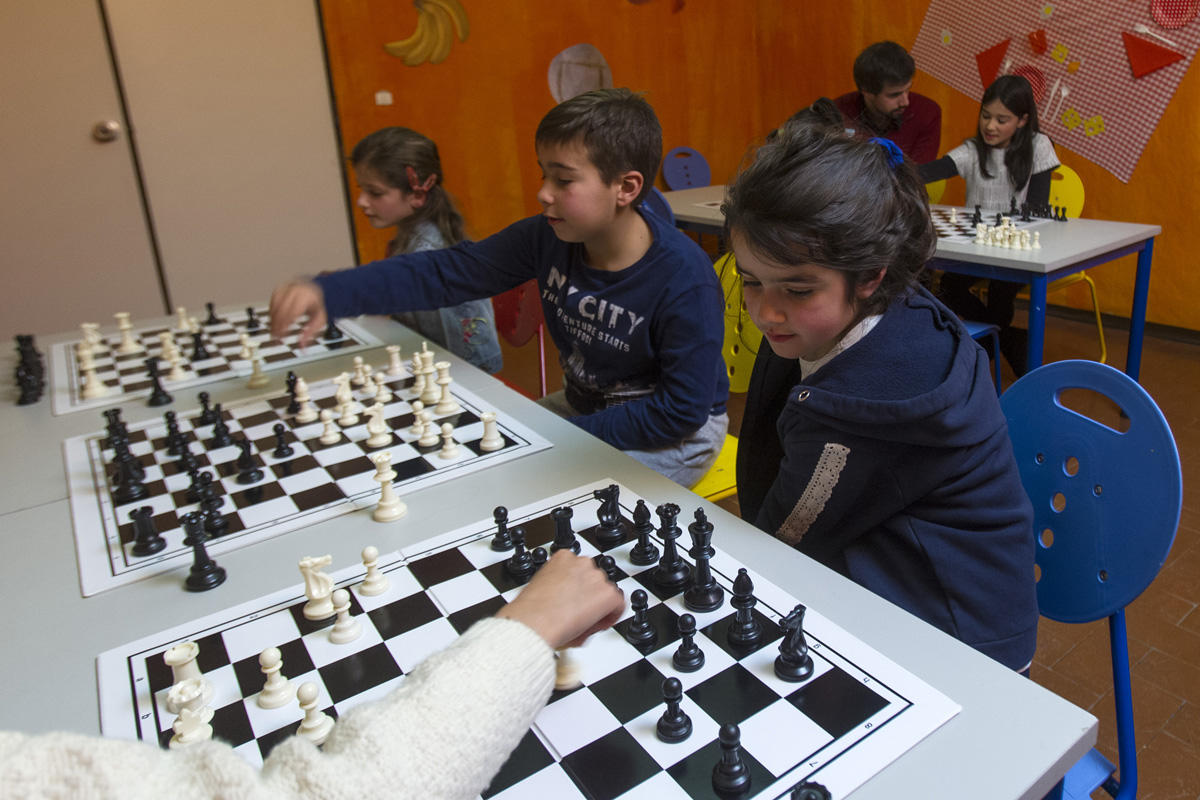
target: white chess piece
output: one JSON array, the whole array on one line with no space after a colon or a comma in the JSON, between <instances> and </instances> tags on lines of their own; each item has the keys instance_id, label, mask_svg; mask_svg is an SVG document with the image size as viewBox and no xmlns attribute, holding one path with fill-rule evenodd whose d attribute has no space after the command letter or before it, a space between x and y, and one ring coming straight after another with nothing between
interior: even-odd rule
<instances>
[{"instance_id":1,"label":"white chess piece","mask_svg":"<svg viewBox=\"0 0 1200 800\"><path fill-rule=\"evenodd\" d=\"M459 449L453 438L454 432L454 428L451 423L447 422L442 424L441 429L441 435L443 443L438 455L443 459L451 459L457 457L459 453Z\"/></svg>"},{"instance_id":2,"label":"white chess piece","mask_svg":"<svg viewBox=\"0 0 1200 800\"><path fill-rule=\"evenodd\" d=\"M374 397L374 401L381 404L389 403L393 398L393 394L387 384L385 374L381 372L375 374L374 379L376 387Z\"/></svg>"},{"instance_id":3,"label":"white chess piece","mask_svg":"<svg viewBox=\"0 0 1200 800\"><path fill-rule=\"evenodd\" d=\"M481 414L481 418L483 425L483 435L479 443L480 450L486 451L493 451L501 449L504 445L504 440L499 431L496 413L492 411L488 411Z\"/></svg>"},{"instance_id":4,"label":"white chess piece","mask_svg":"<svg viewBox=\"0 0 1200 800\"><path fill-rule=\"evenodd\" d=\"M296 385L296 399L300 406L300 408L295 417L295 422L302 424L307 424L315 421L319 418L317 410L311 399L306 381L302 377L298 377Z\"/></svg>"},{"instance_id":5,"label":"white chess piece","mask_svg":"<svg viewBox=\"0 0 1200 800\"><path fill-rule=\"evenodd\" d=\"M424 390L425 386L425 377L422 369L420 352L413 352L411 370L414 380L411 386L411 390L419 396Z\"/></svg>"},{"instance_id":6,"label":"white chess piece","mask_svg":"<svg viewBox=\"0 0 1200 800\"><path fill-rule=\"evenodd\" d=\"M439 429L433 423L433 412L426 410L419 412L423 425L423 432L421 436L417 441L418 446L427 448L436 446L439 442Z\"/></svg>"},{"instance_id":7,"label":"white chess piece","mask_svg":"<svg viewBox=\"0 0 1200 800\"><path fill-rule=\"evenodd\" d=\"M324 743L334 726L334 720L318 708L318 697L319 691L317 685L312 682L305 682L300 687L297 693L297 697L300 707L304 712L304 717L296 733L318 746Z\"/></svg>"},{"instance_id":8,"label":"white chess piece","mask_svg":"<svg viewBox=\"0 0 1200 800\"><path fill-rule=\"evenodd\" d=\"M403 363L400 355L401 349L399 345L388 345L385 349L388 354L389 364L387 372L389 376L395 377L399 377L404 374Z\"/></svg>"},{"instance_id":9,"label":"white chess piece","mask_svg":"<svg viewBox=\"0 0 1200 800\"><path fill-rule=\"evenodd\" d=\"M190 328L188 317L185 306L176 306L176 330L188 331Z\"/></svg>"},{"instance_id":10,"label":"white chess piece","mask_svg":"<svg viewBox=\"0 0 1200 800\"><path fill-rule=\"evenodd\" d=\"M269 377L263 372L262 365L262 360L258 352L258 345L255 343L251 343L250 350L251 350L252 372L247 383L247 388L256 389L266 387L270 382Z\"/></svg>"},{"instance_id":11,"label":"white chess piece","mask_svg":"<svg viewBox=\"0 0 1200 800\"><path fill-rule=\"evenodd\" d=\"M949 219L951 224L957 224L957 210L953 206L950 210L950 215Z\"/></svg>"},{"instance_id":12,"label":"white chess piece","mask_svg":"<svg viewBox=\"0 0 1200 800\"><path fill-rule=\"evenodd\" d=\"M363 381L360 388L366 397L373 397L377 390L377 387L375 383L371 372L369 366L364 365L363 370Z\"/></svg>"},{"instance_id":13,"label":"white chess piece","mask_svg":"<svg viewBox=\"0 0 1200 800\"><path fill-rule=\"evenodd\" d=\"M414 419L413 423L408 430L409 434L415 437L419 437L423 436L425 428L422 413L425 405L419 400L414 400L411 404L411 409Z\"/></svg>"},{"instance_id":14,"label":"white chess piece","mask_svg":"<svg viewBox=\"0 0 1200 800\"><path fill-rule=\"evenodd\" d=\"M168 706L177 706L179 716L171 726L174 734L169 742L169 748L175 749L211 739L214 732L210 724L215 712L205 702L203 680L199 678L191 678L174 685L168 693Z\"/></svg>"},{"instance_id":15,"label":"white chess piece","mask_svg":"<svg viewBox=\"0 0 1200 800\"><path fill-rule=\"evenodd\" d=\"M427 350L422 350L421 357L422 373L424 377L423 388L419 399L428 406L440 400L440 390L434 378L435 370L433 361L434 353Z\"/></svg>"},{"instance_id":16,"label":"white chess piece","mask_svg":"<svg viewBox=\"0 0 1200 800\"><path fill-rule=\"evenodd\" d=\"M121 336L120 341L116 348L118 353L123 354L131 354L141 351L143 348L139 342L133 337L133 327L130 321L130 316L129 312L119 312L114 315L118 322L118 326Z\"/></svg>"},{"instance_id":17,"label":"white chess piece","mask_svg":"<svg viewBox=\"0 0 1200 800\"><path fill-rule=\"evenodd\" d=\"M383 405L377 402L365 410L365 414L368 418L366 429L369 435L365 443L369 447L375 448L388 446L392 443L393 435L391 430L383 418Z\"/></svg>"},{"instance_id":18,"label":"white chess piece","mask_svg":"<svg viewBox=\"0 0 1200 800\"><path fill-rule=\"evenodd\" d=\"M275 647L268 647L259 656L260 667L266 678L264 685L256 700L258 707L269 709L278 708L293 701L295 694L295 688L290 681L282 672L282 658L281 651Z\"/></svg>"},{"instance_id":19,"label":"white chess piece","mask_svg":"<svg viewBox=\"0 0 1200 800\"><path fill-rule=\"evenodd\" d=\"M386 592L391 584L388 579L378 566L379 553L377 548L369 545L362 550L362 559L366 572L363 581L359 584L358 593L365 596L377 596Z\"/></svg>"},{"instance_id":20,"label":"white chess piece","mask_svg":"<svg viewBox=\"0 0 1200 800\"><path fill-rule=\"evenodd\" d=\"M109 389L98 376L93 362L84 370L83 379L83 388L80 395L84 399L91 399L103 397L109 394Z\"/></svg>"},{"instance_id":21,"label":"white chess piece","mask_svg":"<svg viewBox=\"0 0 1200 800\"><path fill-rule=\"evenodd\" d=\"M1031 249L1030 239L1031 240L1029 231L1020 231L1020 249L1025 250Z\"/></svg>"},{"instance_id":22,"label":"white chess piece","mask_svg":"<svg viewBox=\"0 0 1200 800\"><path fill-rule=\"evenodd\" d=\"M305 593L308 600L303 608L305 618L311 620L322 620L334 615L334 611L331 596L333 582L331 578L319 570L330 565L332 561L331 554L318 557L306 556L299 561L299 568L305 580Z\"/></svg>"},{"instance_id":23,"label":"white chess piece","mask_svg":"<svg viewBox=\"0 0 1200 800\"><path fill-rule=\"evenodd\" d=\"M375 521L384 522L393 521L402 517L407 513L407 507L395 492L393 482L398 474L391 467L391 451L384 451L367 456L376 464L376 473L373 478L381 485L380 498L372 516Z\"/></svg>"},{"instance_id":24,"label":"white chess piece","mask_svg":"<svg viewBox=\"0 0 1200 800\"><path fill-rule=\"evenodd\" d=\"M976 236L973 243L980 244L986 244L986 226L982 223L976 223Z\"/></svg>"},{"instance_id":25,"label":"white chess piece","mask_svg":"<svg viewBox=\"0 0 1200 800\"><path fill-rule=\"evenodd\" d=\"M361 356L353 356L353 374L350 380L353 385L357 386L361 386L363 382L363 367L364 363Z\"/></svg>"},{"instance_id":26,"label":"white chess piece","mask_svg":"<svg viewBox=\"0 0 1200 800\"><path fill-rule=\"evenodd\" d=\"M320 411L319 417L324 426L322 434L319 438L319 443L327 445L332 445L341 441L342 435L333 421L333 412L327 408Z\"/></svg>"},{"instance_id":27,"label":"white chess piece","mask_svg":"<svg viewBox=\"0 0 1200 800\"><path fill-rule=\"evenodd\" d=\"M1041 249L1040 240L1040 232L1034 230L1032 237L1031 249Z\"/></svg>"},{"instance_id":28,"label":"white chess piece","mask_svg":"<svg viewBox=\"0 0 1200 800\"><path fill-rule=\"evenodd\" d=\"M339 415L336 422L342 427L349 427L355 425L359 422L359 417L356 412L357 404L352 400L343 404L338 407Z\"/></svg>"},{"instance_id":29,"label":"white chess piece","mask_svg":"<svg viewBox=\"0 0 1200 800\"><path fill-rule=\"evenodd\" d=\"M202 689L202 703L206 705L211 701L213 694L213 688L203 676L196 662L199 652L199 647L195 642L187 641L174 646L165 651L163 655L164 662L172 671L172 680L173 686L191 680L200 680ZM178 713L180 706L173 704L169 696L166 703L167 709L170 713Z\"/></svg>"},{"instance_id":30,"label":"white chess piece","mask_svg":"<svg viewBox=\"0 0 1200 800\"><path fill-rule=\"evenodd\" d=\"M333 383L337 387L334 395L335 405L339 407L347 403L352 403L354 399L352 390L350 387L350 374L343 372L333 378Z\"/></svg>"},{"instance_id":31,"label":"white chess piece","mask_svg":"<svg viewBox=\"0 0 1200 800\"><path fill-rule=\"evenodd\" d=\"M568 690L577 688L582 685L579 666L570 652L571 648L564 648L556 651L557 658L556 667L555 689L562 690Z\"/></svg>"},{"instance_id":32,"label":"white chess piece","mask_svg":"<svg viewBox=\"0 0 1200 800\"><path fill-rule=\"evenodd\" d=\"M438 402L434 409L436 414L443 415L454 413L461 410L461 407L451 394L448 386L454 381L449 375L451 364L447 361L443 361L436 364L438 375L436 382L440 389Z\"/></svg>"},{"instance_id":33,"label":"white chess piece","mask_svg":"<svg viewBox=\"0 0 1200 800\"><path fill-rule=\"evenodd\" d=\"M248 361L253 357L253 352L251 348L251 340L247 333L241 333L239 339L241 347L239 354L240 359Z\"/></svg>"},{"instance_id":34,"label":"white chess piece","mask_svg":"<svg viewBox=\"0 0 1200 800\"><path fill-rule=\"evenodd\" d=\"M166 380L177 382L187 379L187 374L182 367L182 356L176 349L168 359L170 368L166 376Z\"/></svg>"},{"instance_id":35,"label":"white chess piece","mask_svg":"<svg viewBox=\"0 0 1200 800\"><path fill-rule=\"evenodd\" d=\"M362 635L362 624L350 614L351 605L349 592L344 589L338 588L332 594L332 599L337 619L328 634L329 642L336 644L344 644L354 641Z\"/></svg>"}]
</instances>

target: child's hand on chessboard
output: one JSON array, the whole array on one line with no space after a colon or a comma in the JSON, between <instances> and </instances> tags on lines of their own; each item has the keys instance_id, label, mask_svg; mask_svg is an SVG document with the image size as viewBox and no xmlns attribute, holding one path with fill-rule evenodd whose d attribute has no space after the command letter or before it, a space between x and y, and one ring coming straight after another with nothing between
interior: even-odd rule
<instances>
[{"instance_id":1,"label":"child's hand on chessboard","mask_svg":"<svg viewBox=\"0 0 1200 800\"><path fill-rule=\"evenodd\" d=\"M305 347L314 341L318 332L326 326L327 319L322 288L312 281L295 281L278 286L272 294L269 310L271 333L276 339L282 338L298 318L306 316L307 320L301 329L298 341L299 347Z\"/></svg>"},{"instance_id":2,"label":"child's hand on chessboard","mask_svg":"<svg viewBox=\"0 0 1200 800\"><path fill-rule=\"evenodd\" d=\"M590 558L577 556L566 550L560 550L552 556L514 600L496 613L497 617L515 619L527 625L544 638L553 649L580 646L590 635L613 625L624 610L624 594Z\"/></svg>"}]
</instances>

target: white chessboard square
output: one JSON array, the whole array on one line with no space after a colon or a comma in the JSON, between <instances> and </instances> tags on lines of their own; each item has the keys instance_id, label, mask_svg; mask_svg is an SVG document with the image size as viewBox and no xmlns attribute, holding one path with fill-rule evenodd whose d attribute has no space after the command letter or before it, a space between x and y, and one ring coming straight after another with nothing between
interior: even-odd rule
<instances>
[{"instance_id":1,"label":"white chessboard square","mask_svg":"<svg viewBox=\"0 0 1200 800\"><path fill-rule=\"evenodd\" d=\"M814 669L812 676L804 681L795 683L784 681L776 676L774 670L774 662L779 653L778 646L772 645L758 650L741 661L743 667L781 696L787 696L808 682L829 671L832 667L825 659L818 656L810 649L810 655L813 659Z\"/></svg>"},{"instance_id":2,"label":"white chessboard square","mask_svg":"<svg viewBox=\"0 0 1200 800\"><path fill-rule=\"evenodd\" d=\"M363 451L356 445L349 442L343 442L342 444L315 451L313 455L317 462L323 466L327 466L351 460L361 455Z\"/></svg>"},{"instance_id":3,"label":"white chessboard square","mask_svg":"<svg viewBox=\"0 0 1200 800\"><path fill-rule=\"evenodd\" d=\"M260 502L240 509L238 513L242 521L247 528L270 524L275 521L296 514L299 510L292 499L286 496Z\"/></svg>"},{"instance_id":4,"label":"white chessboard square","mask_svg":"<svg viewBox=\"0 0 1200 800\"><path fill-rule=\"evenodd\" d=\"M387 640L385 645L404 673L410 672L429 656L444 649L458 638L459 634L448 621L443 617Z\"/></svg>"},{"instance_id":5,"label":"white chessboard square","mask_svg":"<svg viewBox=\"0 0 1200 800\"><path fill-rule=\"evenodd\" d=\"M781 775L797 763L797 754L809 754L833 741L833 737L787 700L781 699L755 714L739 725L742 745L764 766L775 775ZM780 735L780 731L786 731L787 735Z\"/></svg>"},{"instance_id":6,"label":"white chessboard square","mask_svg":"<svg viewBox=\"0 0 1200 800\"><path fill-rule=\"evenodd\" d=\"M174 510L175 505L171 496L164 494L150 497L115 507L113 512L118 524L124 524L130 521L130 512L140 507L148 505L152 508L154 516Z\"/></svg>"},{"instance_id":7,"label":"white chessboard square","mask_svg":"<svg viewBox=\"0 0 1200 800\"><path fill-rule=\"evenodd\" d=\"M724 593L724 599L721 606L712 612L698 612L686 607L683 600L683 593L677 594L667 599L664 603L679 615L686 613L692 615L696 621L696 628L699 630L730 615L733 610L729 603L731 595L727 589Z\"/></svg>"},{"instance_id":8,"label":"white chessboard square","mask_svg":"<svg viewBox=\"0 0 1200 800\"><path fill-rule=\"evenodd\" d=\"M212 700L206 705L215 709L242 700L242 695L232 665L227 664L203 674L203 678L208 681L213 691ZM171 687L166 687L156 692L154 698L157 709L160 726L160 730L169 730L177 715L167 710L167 697Z\"/></svg>"},{"instance_id":9,"label":"white chessboard square","mask_svg":"<svg viewBox=\"0 0 1200 800\"><path fill-rule=\"evenodd\" d=\"M252 656L257 657L265 648L263 642L274 643L289 642L299 638L301 634L293 616L288 610L283 609L276 612L230 628L220 634L228 655L233 663Z\"/></svg>"},{"instance_id":10,"label":"white chessboard square","mask_svg":"<svg viewBox=\"0 0 1200 800\"><path fill-rule=\"evenodd\" d=\"M455 429L454 439L462 443L471 442L482 438L483 434L483 424L480 420Z\"/></svg>"},{"instance_id":11,"label":"white chessboard square","mask_svg":"<svg viewBox=\"0 0 1200 800\"><path fill-rule=\"evenodd\" d=\"M358 638L344 644L334 644L329 638L334 626L330 625L305 635L302 638L308 652L315 666L320 667L325 666L353 654L370 648L382 642L382 638L379 632L364 614L353 617L358 623L361 633Z\"/></svg>"},{"instance_id":12,"label":"white chessboard square","mask_svg":"<svg viewBox=\"0 0 1200 800\"><path fill-rule=\"evenodd\" d=\"M353 496L361 494L380 491L380 482L374 481L374 471L366 471L335 480L337 487L348 496Z\"/></svg>"},{"instance_id":13,"label":"white chessboard square","mask_svg":"<svg viewBox=\"0 0 1200 800\"><path fill-rule=\"evenodd\" d=\"M585 689L574 692L546 706L535 719L534 725L560 758L620 727L618 720L591 691Z\"/></svg>"},{"instance_id":14,"label":"white chessboard square","mask_svg":"<svg viewBox=\"0 0 1200 800\"><path fill-rule=\"evenodd\" d=\"M496 596L496 589L480 571L473 571L430 587L428 591L448 615L492 598Z\"/></svg>"},{"instance_id":15,"label":"white chessboard square","mask_svg":"<svg viewBox=\"0 0 1200 800\"><path fill-rule=\"evenodd\" d=\"M327 483L329 478L327 473L318 469L313 469L276 479L285 493L289 495L295 494Z\"/></svg>"},{"instance_id":16,"label":"white chessboard square","mask_svg":"<svg viewBox=\"0 0 1200 800\"><path fill-rule=\"evenodd\" d=\"M619 796L618 800L691 800L691 796L666 772L658 772L649 779L643 782L629 791Z\"/></svg>"},{"instance_id":17,"label":"white chessboard square","mask_svg":"<svg viewBox=\"0 0 1200 800\"><path fill-rule=\"evenodd\" d=\"M472 459L476 457L475 453L462 444L457 444L453 455L447 458L443 458L441 454L441 450L424 456L424 459L436 469L441 469L450 466Z\"/></svg>"},{"instance_id":18,"label":"white chessboard square","mask_svg":"<svg viewBox=\"0 0 1200 800\"><path fill-rule=\"evenodd\" d=\"M702 633L698 632L694 640L695 644L701 649L706 658L700 669L690 673L681 672L674 665L672 659L679 643L675 642L650 654L646 659L664 675L671 675L679 679L685 691L705 681L732 666L736 662L727 652ZM758 652L769 651L772 648L764 648Z\"/></svg>"},{"instance_id":19,"label":"white chessboard square","mask_svg":"<svg viewBox=\"0 0 1200 800\"><path fill-rule=\"evenodd\" d=\"M288 680L292 697L289 701L276 708L268 709L260 707L257 702L259 692L243 699L243 706L255 737L261 737L283 727L297 725L303 717L303 712L300 708L295 693L304 682L318 682L321 676L315 670Z\"/></svg>"},{"instance_id":20,"label":"white chessboard square","mask_svg":"<svg viewBox=\"0 0 1200 800\"><path fill-rule=\"evenodd\" d=\"M575 661L579 667L581 680L586 684L594 683L641 659L642 655L632 646L613 627L592 635L580 648Z\"/></svg>"},{"instance_id":21,"label":"white chessboard square","mask_svg":"<svg viewBox=\"0 0 1200 800\"><path fill-rule=\"evenodd\" d=\"M693 702L685 694L681 703L681 710L691 718L693 730L690 736L682 742L674 743L667 743L660 740L657 735L657 723L666 708L665 704L659 704L626 724L625 728L630 732L646 752L664 769L676 763L718 737L720 725L705 713L703 709Z\"/></svg>"},{"instance_id":22,"label":"white chessboard square","mask_svg":"<svg viewBox=\"0 0 1200 800\"><path fill-rule=\"evenodd\" d=\"M500 793L493 795L491 800L519 800L529 798L554 798L554 800L583 800L584 796L557 762L529 776Z\"/></svg>"},{"instance_id":23,"label":"white chessboard square","mask_svg":"<svg viewBox=\"0 0 1200 800\"><path fill-rule=\"evenodd\" d=\"M421 591L420 585L407 568L384 570L384 575L388 582L388 588L380 595L365 595L360 591L362 584L361 580L347 587L356 598L364 611L370 611ZM379 562L383 564L383 556Z\"/></svg>"},{"instance_id":24,"label":"white chessboard square","mask_svg":"<svg viewBox=\"0 0 1200 800\"><path fill-rule=\"evenodd\" d=\"M459 547L460 552L478 569L507 559L512 556L513 550L499 551L493 550L490 545L493 536L490 535L467 543Z\"/></svg>"},{"instance_id":25,"label":"white chessboard square","mask_svg":"<svg viewBox=\"0 0 1200 800\"><path fill-rule=\"evenodd\" d=\"M347 712L361 705L383 699L401 684L405 677L401 675L365 690L354 694L335 705L339 718Z\"/></svg>"},{"instance_id":26,"label":"white chessboard square","mask_svg":"<svg viewBox=\"0 0 1200 800\"><path fill-rule=\"evenodd\" d=\"M263 762L262 753L255 738L232 749L241 757L255 769L261 769Z\"/></svg>"}]
</instances>

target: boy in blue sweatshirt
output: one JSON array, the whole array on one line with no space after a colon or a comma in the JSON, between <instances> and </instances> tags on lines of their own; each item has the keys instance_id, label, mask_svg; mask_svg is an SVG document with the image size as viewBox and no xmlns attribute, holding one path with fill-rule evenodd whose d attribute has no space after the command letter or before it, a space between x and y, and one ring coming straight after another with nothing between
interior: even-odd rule
<instances>
[{"instance_id":1,"label":"boy in blue sweatshirt","mask_svg":"<svg viewBox=\"0 0 1200 800\"><path fill-rule=\"evenodd\" d=\"M566 389L543 401L575 424L681 484L689 487L703 476L719 452L725 436L728 382L721 354L723 297L708 256L682 233L641 205L661 161L661 129L651 106L626 88L587 92L553 108L538 125L535 144L543 179L538 195L544 213L517 222L480 242L463 242L448 249L404 254L360 267L280 286L271 297L271 329L278 337L303 315L302 344L325 326L327 318L437 308L498 294L533 278L538 281L547 329L559 351Z\"/></svg>"}]
</instances>

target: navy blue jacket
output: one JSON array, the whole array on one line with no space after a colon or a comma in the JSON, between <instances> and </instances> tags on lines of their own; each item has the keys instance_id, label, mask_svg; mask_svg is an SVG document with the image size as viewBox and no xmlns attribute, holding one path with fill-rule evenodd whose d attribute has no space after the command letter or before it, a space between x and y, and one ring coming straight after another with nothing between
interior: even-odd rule
<instances>
[{"instance_id":1,"label":"navy blue jacket","mask_svg":"<svg viewBox=\"0 0 1200 800\"><path fill-rule=\"evenodd\" d=\"M1029 664L1035 650L1037 617L1031 506L1023 489L985 355L950 311L922 289L894 301L871 332L805 380L796 361L779 358L763 346L754 367L739 445L737 472L740 505L743 517L863 586L1010 667L1020 669Z\"/></svg>"}]
</instances>

